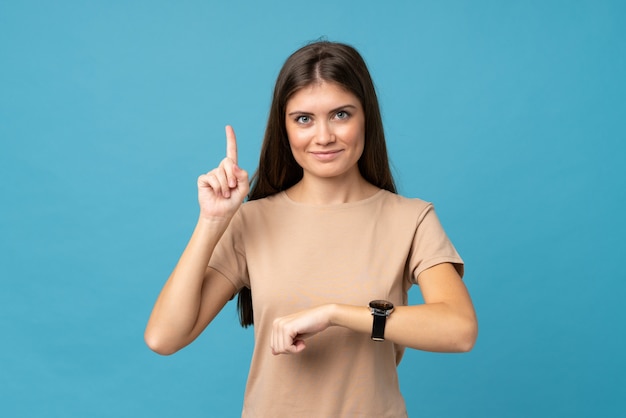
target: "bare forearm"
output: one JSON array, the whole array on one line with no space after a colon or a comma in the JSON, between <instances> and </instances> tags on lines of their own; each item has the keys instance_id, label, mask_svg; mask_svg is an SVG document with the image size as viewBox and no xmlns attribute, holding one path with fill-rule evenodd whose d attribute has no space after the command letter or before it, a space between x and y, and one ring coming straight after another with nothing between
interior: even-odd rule
<instances>
[{"instance_id":1,"label":"bare forearm","mask_svg":"<svg viewBox=\"0 0 626 418\"><path fill-rule=\"evenodd\" d=\"M434 303L412 306L398 306L387 319L385 330L385 339L401 345L425 351L444 352L463 352L471 350L476 339L477 333L477 322L472 312L463 312L454 309L444 303ZM344 327L360 333L371 333L373 319L368 307L345 305L332 305L330 324Z\"/></svg>"},{"instance_id":2,"label":"bare forearm","mask_svg":"<svg viewBox=\"0 0 626 418\"><path fill-rule=\"evenodd\" d=\"M226 225L218 223L213 223L200 219L178 263L163 288L155 304L146 329L145 338L150 346L161 346L163 341L185 341L189 338L197 323L201 307L202 291L207 266L214 248L225 229Z\"/></svg>"},{"instance_id":3,"label":"bare forearm","mask_svg":"<svg viewBox=\"0 0 626 418\"><path fill-rule=\"evenodd\" d=\"M404 346L427 351L444 352L463 352L471 350L477 337L477 322L472 302L466 289L455 268L450 263L443 263L423 271L418 278L425 304L410 306L398 306L387 319L384 335L385 339ZM372 332L373 320L369 307L338 304L325 304L275 319L273 323L271 345L274 354L290 354L300 352L306 348L306 338L323 331L330 326L340 326L359 333L368 334Z\"/></svg>"}]
</instances>

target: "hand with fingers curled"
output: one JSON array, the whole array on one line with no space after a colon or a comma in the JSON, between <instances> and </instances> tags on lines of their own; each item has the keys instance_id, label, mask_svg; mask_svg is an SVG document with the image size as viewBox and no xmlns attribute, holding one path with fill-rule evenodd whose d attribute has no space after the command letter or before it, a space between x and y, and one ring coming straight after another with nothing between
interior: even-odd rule
<instances>
[{"instance_id":1,"label":"hand with fingers curled","mask_svg":"<svg viewBox=\"0 0 626 418\"><path fill-rule=\"evenodd\" d=\"M200 217L207 219L228 219L232 217L242 203L249 191L249 186L248 173L237 165L237 146L235 133L231 126L226 126L226 135L227 145L226 156L220 163L218 167L198 177L198 196L200 207Z\"/></svg>"},{"instance_id":2,"label":"hand with fingers curled","mask_svg":"<svg viewBox=\"0 0 626 418\"><path fill-rule=\"evenodd\" d=\"M286 354L294 354L303 351L306 347L306 339L325 330L332 325L331 319L333 310L333 304L328 304L304 310L293 314L277 318L273 322L272 331L270 339L271 350L273 355Z\"/></svg>"}]
</instances>

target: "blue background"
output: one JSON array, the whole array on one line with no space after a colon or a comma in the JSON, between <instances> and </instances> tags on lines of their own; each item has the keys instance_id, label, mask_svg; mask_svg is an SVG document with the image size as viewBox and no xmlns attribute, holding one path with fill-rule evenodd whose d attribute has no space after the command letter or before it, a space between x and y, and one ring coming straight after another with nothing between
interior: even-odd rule
<instances>
[{"instance_id":1,"label":"blue background","mask_svg":"<svg viewBox=\"0 0 626 418\"><path fill-rule=\"evenodd\" d=\"M238 135L241 167L255 169L274 80L286 56L307 42L322 37L354 44L367 60L379 91L392 162L401 193L434 202L444 225L467 264L466 279L480 319L480 336L472 353L459 355L408 352L399 368L402 390L412 417L557 417L624 416L626 387L624 290L625 220L626 2L617 1L402 1L383 3L358 1L279 2L211 1L0 1L0 415L6 417L239 417L252 344L252 331L239 329L233 302L195 343L170 358L151 353L143 343L143 330L153 302L190 236L197 216L196 177L216 165L225 154L224 124L233 124ZM420 302L418 289L411 292L411 301Z\"/></svg>"}]
</instances>

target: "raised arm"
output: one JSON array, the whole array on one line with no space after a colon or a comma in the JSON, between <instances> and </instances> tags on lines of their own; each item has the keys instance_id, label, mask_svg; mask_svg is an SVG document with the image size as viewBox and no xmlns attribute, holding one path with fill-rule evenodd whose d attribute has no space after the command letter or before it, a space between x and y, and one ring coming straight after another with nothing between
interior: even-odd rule
<instances>
[{"instance_id":1,"label":"raised arm","mask_svg":"<svg viewBox=\"0 0 626 418\"><path fill-rule=\"evenodd\" d=\"M198 194L200 213L196 227L182 255L158 297L153 309L146 328L144 337L147 344L152 350L160 354L172 354L192 342L214 318L236 291L235 287L226 279L207 266L215 247L234 215L241 205L249 189L248 173L237 166L237 145L234 130L228 125L226 129L227 147L226 156L216 168L198 178Z\"/></svg>"}]
</instances>

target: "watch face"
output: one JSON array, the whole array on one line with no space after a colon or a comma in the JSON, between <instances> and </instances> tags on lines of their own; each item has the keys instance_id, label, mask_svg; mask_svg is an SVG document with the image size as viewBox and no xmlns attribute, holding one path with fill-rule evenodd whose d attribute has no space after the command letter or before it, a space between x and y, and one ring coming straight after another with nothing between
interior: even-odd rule
<instances>
[{"instance_id":1,"label":"watch face","mask_svg":"<svg viewBox=\"0 0 626 418\"><path fill-rule=\"evenodd\" d=\"M391 302L383 300L374 300L369 303L369 306L372 308L386 311L392 309L393 309L393 305Z\"/></svg>"}]
</instances>

